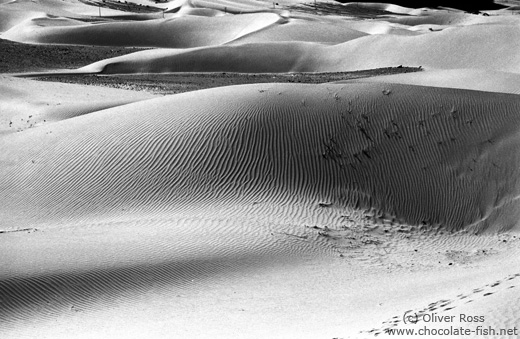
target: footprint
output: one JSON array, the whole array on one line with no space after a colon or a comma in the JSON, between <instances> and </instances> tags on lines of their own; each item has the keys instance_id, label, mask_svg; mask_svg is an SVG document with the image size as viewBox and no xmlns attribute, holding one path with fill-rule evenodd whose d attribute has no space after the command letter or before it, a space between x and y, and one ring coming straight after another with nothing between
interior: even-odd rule
<instances>
[{"instance_id":1,"label":"footprint","mask_svg":"<svg viewBox=\"0 0 520 339\"><path fill-rule=\"evenodd\" d=\"M495 288L500 285L505 281L513 279L520 276L520 272L495 282L488 284L483 287L473 289L470 293L462 294L458 294L455 299L451 300L447 299L443 299L430 303L425 307L423 309L411 310L406 311L405 313L413 312L419 316L430 313L436 310L445 311L449 311L455 309L457 306L456 302L459 301L460 306L464 300L464 304L472 303L480 297L489 296L497 292L497 289L490 292L491 288ZM375 335L383 333L387 333L388 329L395 327L401 324L402 320L401 316L397 315L381 323L382 326L378 329L374 329L370 331L364 331L360 333L370 333ZM510 289L516 287L516 285L510 285L506 288Z\"/></svg>"}]
</instances>

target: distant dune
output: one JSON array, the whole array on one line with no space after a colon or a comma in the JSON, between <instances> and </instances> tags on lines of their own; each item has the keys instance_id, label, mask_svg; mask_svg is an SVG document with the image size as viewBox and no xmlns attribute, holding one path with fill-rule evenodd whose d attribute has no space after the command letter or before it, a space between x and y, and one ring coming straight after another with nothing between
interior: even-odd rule
<instances>
[{"instance_id":1,"label":"distant dune","mask_svg":"<svg viewBox=\"0 0 520 339\"><path fill-rule=\"evenodd\" d=\"M99 62L82 68L80 72L98 73L167 72L197 71L260 72L332 72L395 66L399 65L420 66L429 69L450 69L465 68L486 69L507 72L517 73L520 68L520 46L509 43L510 39L520 39L520 29L509 26L494 25L489 27L481 25L468 27L456 28L433 34L414 36L390 35L371 35L340 44L330 46L321 44L300 42L274 43L269 42L221 46L182 50L156 50L139 52ZM397 50L392 46L401 46ZM474 40L475 35L481 38Z\"/></svg>"}]
</instances>

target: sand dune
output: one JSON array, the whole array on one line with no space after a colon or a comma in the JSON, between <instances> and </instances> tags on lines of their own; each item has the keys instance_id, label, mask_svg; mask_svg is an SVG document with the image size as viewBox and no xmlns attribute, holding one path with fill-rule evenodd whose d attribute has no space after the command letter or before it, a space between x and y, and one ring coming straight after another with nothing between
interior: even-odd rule
<instances>
[{"instance_id":1,"label":"sand dune","mask_svg":"<svg viewBox=\"0 0 520 339\"><path fill-rule=\"evenodd\" d=\"M45 17L32 19L16 26L3 34L3 38L15 41L29 43L75 44L86 45L162 47L167 48L184 48L219 45L232 42L238 43L274 41L308 41L324 43L340 43L361 37L367 34L349 28L349 24L338 20L323 23L317 20L308 20L286 19L274 13L255 13L236 16L218 16L214 17L196 16L181 16L176 18L141 21L114 22L92 25L77 21Z\"/></svg>"},{"instance_id":2,"label":"sand dune","mask_svg":"<svg viewBox=\"0 0 520 339\"><path fill-rule=\"evenodd\" d=\"M415 27L409 27L409 26L392 23L385 21L352 21L348 23L348 27L355 30L363 32L369 34L385 34L408 35L417 35L422 33L416 31Z\"/></svg>"},{"instance_id":3,"label":"sand dune","mask_svg":"<svg viewBox=\"0 0 520 339\"><path fill-rule=\"evenodd\" d=\"M477 25L465 27L452 28L439 32L414 36L390 35L369 35L331 46L314 43L293 42L280 44L276 43L257 43L229 46L204 47L196 49L145 51L103 61L84 67L79 71L97 73L168 72L197 71L262 72L323 72L346 71L403 65L418 66L428 69L450 69L471 68L516 73L520 68L520 47L509 42L520 38L519 27L496 25L491 26Z\"/></svg>"},{"instance_id":4,"label":"sand dune","mask_svg":"<svg viewBox=\"0 0 520 339\"><path fill-rule=\"evenodd\" d=\"M308 61L318 54L311 51L320 50L324 48L321 44L317 44L302 42L280 42L278 43L256 43L231 46L222 46L188 49L167 49L153 50L133 53L125 57L108 59L85 66L71 73L143 73L194 72L215 72L219 71L228 72L255 73L270 73L297 71L311 71Z\"/></svg>"},{"instance_id":5,"label":"sand dune","mask_svg":"<svg viewBox=\"0 0 520 339\"><path fill-rule=\"evenodd\" d=\"M317 85L268 83L217 88L161 97L139 92L45 82L0 76L0 252L0 338L10 338L323 338L360 338L389 337L389 329L442 329L451 326L516 329L517 324L520 245L519 165L520 89L520 31L515 7L474 15L451 9L415 9L386 4L328 4L329 12L310 6L290 7L302 1L175 0L161 5L165 13L144 15L100 8L76 1L0 0L0 37L28 43L154 47L148 50L103 60L66 73L274 72L334 72L393 66L422 66L423 72ZM452 323L405 323L405 314L451 316L458 319ZM468 324L460 320L461 314L483 316L485 322ZM415 332L409 338L425 338Z\"/></svg>"},{"instance_id":6,"label":"sand dune","mask_svg":"<svg viewBox=\"0 0 520 339\"><path fill-rule=\"evenodd\" d=\"M168 20L161 19L138 22L125 22L105 23L93 25L72 22L56 25L56 19L50 18L33 19L24 25L19 25L3 34L4 38L15 41L37 43L72 44L116 46L136 46L182 48L222 44L273 24L282 19L278 15L266 13L243 15L236 17L220 17L210 18L200 17L180 18Z\"/></svg>"},{"instance_id":7,"label":"sand dune","mask_svg":"<svg viewBox=\"0 0 520 339\"><path fill-rule=\"evenodd\" d=\"M29 224L116 213L123 208L140 211L177 208L194 204L235 204L269 200L273 204L314 204L324 201L341 206L374 209L376 214L390 215L410 224L443 225L446 229L505 230L516 227L516 180L513 174L518 159L514 154L518 96L426 87L378 84L319 85L259 85L216 89L167 97L98 112L16 134L4 140L6 150L2 162L13 164L3 169L5 209L2 216L3 220L25 220ZM31 195L20 194L25 187L31 187ZM33 206L30 218L23 206ZM204 103L194 99L204 94ZM32 140L42 140L36 146ZM52 131L52 138L44 137Z\"/></svg>"},{"instance_id":8,"label":"sand dune","mask_svg":"<svg viewBox=\"0 0 520 339\"><path fill-rule=\"evenodd\" d=\"M414 15L390 18L386 19L390 22L402 24L407 26L430 25L439 25L448 27L457 25L460 26L476 25L481 24L515 24L516 18L509 16L514 14L515 10L511 9L484 11L484 12L491 14L486 16L482 15L476 15L460 11L454 11L438 10L425 8L416 10L410 13Z\"/></svg>"},{"instance_id":9,"label":"sand dune","mask_svg":"<svg viewBox=\"0 0 520 339\"><path fill-rule=\"evenodd\" d=\"M184 7L197 8L203 8L217 10L221 12L234 13L236 14L241 13L256 12L272 8L272 2L265 2L250 0L244 0L239 2L230 0L189 0L184 3ZM175 3L169 6L172 7L178 6Z\"/></svg>"},{"instance_id":10,"label":"sand dune","mask_svg":"<svg viewBox=\"0 0 520 339\"><path fill-rule=\"evenodd\" d=\"M438 300L439 312L450 311L443 301L448 296L458 311L480 310L464 305L457 286L469 280L462 293L478 305L488 305L489 324L509 325L508 319L496 323L493 319L509 306L501 301L510 294L505 285L494 291L494 304L484 303L489 294L471 291L495 282L486 274L464 268L447 270L448 263L477 262L491 272L501 262L501 281L509 282L518 269L515 238L454 236L433 236L430 231L438 228L482 232L518 230L516 134L520 102L518 95L394 84L356 83L315 85L263 84L219 88L148 100L96 112L2 137L2 219L1 249L8 266L0 275L0 291L4 301L0 331L9 337L39 333L39 337L64 337L79 329L87 336L138 338L146 332L153 337L191 333L198 337L224 337L242 326L247 337L269 336L280 339L301 331L302 338L343 333L346 318L354 324L350 330L366 330L354 337L370 336L394 326L391 317L399 309L430 310L432 301ZM397 270L383 277L374 273L396 265L415 265L431 273ZM295 318L300 313L311 314L325 302L324 312L303 324ZM418 235L408 226L395 226L397 221L424 226ZM341 280L347 293L330 293ZM383 297L386 305L374 314L372 309ZM208 319L204 326L192 326L201 315ZM233 324L219 318L223 311L232 316ZM288 306L273 306L273 300L286 300ZM358 228L369 218L369 231ZM252 317L259 317L254 326L246 327ZM351 251L359 246L371 246L364 251ZM414 283L422 287L410 295ZM398 234L412 236L406 243ZM370 291L368 296L358 295L360 290ZM317 293L315 285L329 293ZM255 303L247 302L253 297L261 299ZM328 326L316 326L327 319Z\"/></svg>"},{"instance_id":11,"label":"sand dune","mask_svg":"<svg viewBox=\"0 0 520 339\"><path fill-rule=\"evenodd\" d=\"M357 2L348 3L344 4L345 7L364 8L371 10L379 10L384 11L401 14L411 14L415 12L415 9L400 6L388 3L380 3L376 2L370 3Z\"/></svg>"},{"instance_id":12,"label":"sand dune","mask_svg":"<svg viewBox=\"0 0 520 339\"><path fill-rule=\"evenodd\" d=\"M15 0L13 1L5 1L0 4L0 32L4 32L13 27L19 24L24 25L24 21L33 19L39 17L44 17L49 16L56 17L77 18L88 19L92 16L98 16L98 8L91 6L87 6L75 0L33 0L29 1L25 0ZM109 9L103 9L104 16L112 16L125 15L125 13L120 11Z\"/></svg>"},{"instance_id":13,"label":"sand dune","mask_svg":"<svg viewBox=\"0 0 520 339\"><path fill-rule=\"evenodd\" d=\"M28 11L18 10L14 10L9 12L3 11L0 12L0 32L6 31L10 28L15 26L29 19L35 18L43 15L43 13Z\"/></svg>"},{"instance_id":14,"label":"sand dune","mask_svg":"<svg viewBox=\"0 0 520 339\"><path fill-rule=\"evenodd\" d=\"M282 72L298 71L313 72L345 71L402 65L423 67L429 69L449 69L472 68L517 73L520 65L518 44L510 43L520 38L516 17L497 14L487 16L466 14L459 11L433 10L408 10L398 7L382 6L402 15L382 17L372 21L347 21L338 16L319 17L275 10L248 14L203 16L176 13L171 18L137 21L105 21L94 25L69 17L47 17L30 18L3 33L2 38L20 42L40 43L154 47L173 48L175 50L154 51L116 59L111 59L86 68L90 72L177 72L181 71ZM207 3L195 1L171 4L186 10L216 10ZM214 6L226 6L228 1L212 2ZM258 3L259 9L266 3Z\"/></svg>"},{"instance_id":15,"label":"sand dune","mask_svg":"<svg viewBox=\"0 0 520 339\"><path fill-rule=\"evenodd\" d=\"M277 25L272 26L260 31L245 35L230 42L230 44L239 44L260 42L281 41L290 41L317 42L325 44L337 44L356 39L366 35L366 33L350 28L350 24L340 21L331 21L324 23L317 20L306 20L288 19L287 21Z\"/></svg>"}]
</instances>

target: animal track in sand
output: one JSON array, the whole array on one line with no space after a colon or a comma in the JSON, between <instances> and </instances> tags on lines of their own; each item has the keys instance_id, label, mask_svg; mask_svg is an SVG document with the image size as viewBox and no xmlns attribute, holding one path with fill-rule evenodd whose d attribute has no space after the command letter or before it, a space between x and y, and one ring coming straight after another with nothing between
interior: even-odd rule
<instances>
[{"instance_id":1,"label":"animal track in sand","mask_svg":"<svg viewBox=\"0 0 520 339\"><path fill-rule=\"evenodd\" d=\"M329 249L329 253L339 256L349 263L362 262L365 267L373 269L383 269L387 272L404 271L420 271L436 269L448 269L461 266L473 266L515 245L518 239L511 237L510 240L502 239L506 235L479 237L464 233L445 233L430 230L428 224L419 226L412 226L399 223L395 217L382 215L376 211L351 211L342 213L340 225L318 226L306 226L308 232L312 232L309 239L315 239L323 246ZM319 207L326 208L324 204L320 204Z\"/></svg>"},{"instance_id":2,"label":"animal track in sand","mask_svg":"<svg viewBox=\"0 0 520 339\"><path fill-rule=\"evenodd\" d=\"M435 312L441 316L442 316L441 312L445 312L456 308L464 304L471 303L481 298L489 296L511 288L515 288L518 285L512 285L504 286L505 283L520 277L520 273L516 273L508 276L502 279L475 289L468 293L462 294L458 294L454 299L443 299L430 303L426 307L418 309L405 311L403 314L413 314L418 324L423 321L422 316ZM405 325L402 315L397 315L383 322L381 327L361 332L377 336L381 334L386 333L391 329L401 325Z\"/></svg>"}]
</instances>

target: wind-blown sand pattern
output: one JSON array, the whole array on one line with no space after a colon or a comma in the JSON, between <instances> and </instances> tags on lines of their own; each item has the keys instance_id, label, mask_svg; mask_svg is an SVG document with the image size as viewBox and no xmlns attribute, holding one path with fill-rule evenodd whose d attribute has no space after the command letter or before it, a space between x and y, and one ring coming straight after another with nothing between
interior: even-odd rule
<instances>
[{"instance_id":1,"label":"wind-blown sand pattern","mask_svg":"<svg viewBox=\"0 0 520 339\"><path fill-rule=\"evenodd\" d=\"M99 61L76 69L58 69L56 73L97 75L182 72L241 72L245 73L336 72L382 67L419 66L425 71L319 84L267 83L220 87L164 96L129 90L35 81L40 74L0 75L0 256L0 338L357 338L387 336L393 329L440 329L452 326L518 329L520 184L518 180L520 164L520 54L517 9L513 7L477 15L451 9L413 9L387 4L343 4L328 2L315 7L295 1L174 1L152 4L165 11L137 11L148 2L122 3L119 12L116 2L96 7L77 1L16 1L0 1L1 38L24 43L143 47L150 49ZM457 318L453 323L423 321L433 314ZM461 314L483 317L484 322L468 323L460 320ZM409 324L406 314L416 316L417 324Z\"/></svg>"},{"instance_id":2,"label":"wind-blown sand pattern","mask_svg":"<svg viewBox=\"0 0 520 339\"><path fill-rule=\"evenodd\" d=\"M70 217L103 215L127 206L140 209L199 204L237 204L264 201L280 205L296 205L324 201L337 206L374 209L377 214L393 216L406 223L432 225L442 224L445 228L459 230L474 225L478 231L489 229L506 230L515 226L517 189L516 178L507 174L517 166L516 147L516 119L520 104L516 95L438 89L412 86L377 84L323 85L263 85L232 87L188 93L109 109L14 135L6 141L3 162L11 164L2 176L6 179L4 194L13 197L25 187L31 187L31 194L9 202L3 219L14 218L19 222L26 216L25 206L32 206L31 218L45 223ZM199 94L205 98L200 105L195 101ZM495 219L499 216L506 220L502 223ZM31 147L34 139L42 141ZM16 205L23 208L18 215Z\"/></svg>"}]
</instances>

